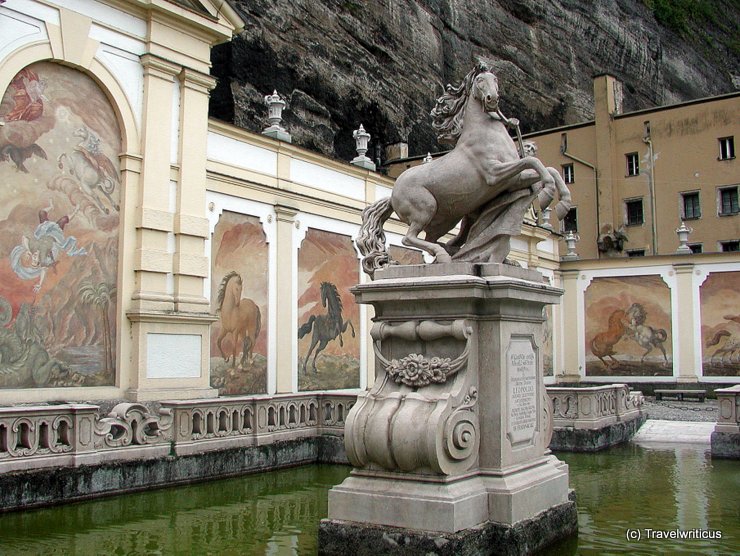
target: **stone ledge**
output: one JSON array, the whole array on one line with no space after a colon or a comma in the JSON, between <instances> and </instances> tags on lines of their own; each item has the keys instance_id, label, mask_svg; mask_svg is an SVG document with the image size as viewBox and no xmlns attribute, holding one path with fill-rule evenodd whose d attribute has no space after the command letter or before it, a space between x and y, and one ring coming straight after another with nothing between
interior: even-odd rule
<instances>
[{"instance_id":1,"label":"stone ledge","mask_svg":"<svg viewBox=\"0 0 740 556\"><path fill-rule=\"evenodd\" d=\"M713 458L720 458L740 460L740 433L734 432L723 432L715 430L711 435L711 454Z\"/></svg>"},{"instance_id":2,"label":"stone ledge","mask_svg":"<svg viewBox=\"0 0 740 556\"><path fill-rule=\"evenodd\" d=\"M641 412L637 417L629 421L618 422L601 428L595 429L555 428L549 448L554 451L581 452L595 452L630 440L647 419L647 413Z\"/></svg>"},{"instance_id":3,"label":"stone ledge","mask_svg":"<svg viewBox=\"0 0 740 556\"><path fill-rule=\"evenodd\" d=\"M99 464L13 472L0 474L0 512L29 509L169 486L185 484L314 463L332 463L347 464L341 436L322 435L308 438L280 441L267 445L221 450L179 457L171 455L155 459L111 462Z\"/></svg>"},{"instance_id":4,"label":"stone ledge","mask_svg":"<svg viewBox=\"0 0 740 556\"><path fill-rule=\"evenodd\" d=\"M575 501L571 500L510 526L494 522L487 522L478 526L455 533L441 533L382 526L373 526L338 520L321 520L319 531L319 554L327 556L337 555L372 556L387 554L454 556L469 556L491 554L508 556L533 554L556 541L569 537L577 532L577 513Z\"/></svg>"}]
</instances>

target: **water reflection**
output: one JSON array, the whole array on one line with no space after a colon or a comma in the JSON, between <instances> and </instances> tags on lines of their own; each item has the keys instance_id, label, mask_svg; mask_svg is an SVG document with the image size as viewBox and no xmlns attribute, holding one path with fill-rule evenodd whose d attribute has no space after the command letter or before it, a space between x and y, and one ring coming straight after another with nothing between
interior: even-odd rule
<instances>
[{"instance_id":1,"label":"water reflection","mask_svg":"<svg viewBox=\"0 0 740 556\"><path fill-rule=\"evenodd\" d=\"M307 555L316 553L318 521L327 514L327 490L350 474L347 466L308 466L286 470L130 495L48 509L0 515L0 554L118 554L135 555L184 554ZM579 514L579 534L546 551L547 555L658 554L740 554L740 479L738 461L712 460L703 446L665 445L656 449L629 444L594 454L557 454L570 466L571 486L577 490ZM663 531L721 530L722 539L692 540L646 539L646 528ZM642 541L627 541L627 529L641 530Z\"/></svg>"},{"instance_id":2,"label":"water reflection","mask_svg":"<svg viewBox=\"0 0 740 556\"><path fill-rule=\"evenodd\" d=\"M47 509L0 515L0 554L50 554L79 555L102 554L138 555L179 554L307 554L316 554L318 520L327 514L327 490L340 482L349 474L349 467L317 465L129 495Z\"/></svg>"},{"instance_id":3,"label":"water reflection","mask_svg":"<svg viewBox=\"0 0 740 556\"><path fill-rule=\"evenodd\" d=\"M570 539L544 553L548 555L657 554L740 554L740 505L738 499L740 484L737 461L711 460L707 446L670 444L646 446L628 444L595 454L558 454L559 458L569 464L571 487L575 489L578 497L579 529L578 539ZM701 535L697 531L721 531L722 539L684 539L646 538L652 534L647 529L655 531L683 531L691 535ZM640 540L627 540L628 530L639 531Z\"/></svg>"}]
</instances>

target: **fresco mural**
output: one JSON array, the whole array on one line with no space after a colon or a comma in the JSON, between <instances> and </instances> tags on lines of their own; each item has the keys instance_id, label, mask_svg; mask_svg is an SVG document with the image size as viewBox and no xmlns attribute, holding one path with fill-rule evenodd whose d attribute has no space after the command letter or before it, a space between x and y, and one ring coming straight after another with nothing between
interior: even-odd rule
<instances>
[{"instance_id":1,"label":"fresco mural","mask_svg":"<svg viewBox=\"0 0 740 556\"><path fill-rule=\"evenodd\" d=\"M298 385L300 391L313 390L358 388L360 384L360 316L359 309L349 289L359 282L359 266L357 256L350 236L309 228L299 250L298 259Z\"/></svg>"},{"instance_id":2,"label":"fresco mural","mask_svg":"<svg viewBox=\"0 0 740 556\"><path fill-rule=\"evenodd\" d=\"M118 156L121 151L121 135L114 111L105 95L91 78L79 71L46 61L25 67L12 80L0 103L0 221L0 388L24 388L114 385L116 353L116 305L120 198L121 192Z\"/></svg>"},{"instance_id":3,"label":"fresco mural","mask_svg":"<svg viewBox=\"0 0 740 556\"><path fill-rule=\"evenodd\" d=\"M722 272L709 274L700 289L701 330L703 371L703 376L740 376L740 272Z\"/></svg>"},{"instance_id":4,"label":"fresco mural","mask_svg":"<svg viewBox=\"0 0 740 556\"><path fill-rule=\"evenodd\" d=\"M594 278L585 293L586 320L585 325L586 355L586 376L672 376L672 354L670 290L660 276L632 276L624 277Z\"/></svg>"},{"instance_id":5,"label":"fresco mural","mask_svg":"<svg viewBox=\"0 0 740 556\"><path fill-rule=\"evenodd\" d=\"M211 326L211 386L218 389L220 395L237 395L265 393L267 389L267 349L268 289L268 244L259 218L231 212L223 211L215 228L212 240L212 271L211 289L212 311L220 319Z\"/></svg>"}]
</instances>

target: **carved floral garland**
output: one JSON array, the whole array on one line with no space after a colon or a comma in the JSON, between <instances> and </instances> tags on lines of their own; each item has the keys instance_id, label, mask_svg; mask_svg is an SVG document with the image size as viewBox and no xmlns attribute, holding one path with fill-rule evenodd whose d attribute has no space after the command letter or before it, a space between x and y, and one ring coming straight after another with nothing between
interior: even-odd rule
<instances>
[{"instance_id":1,"label":"carved floral garland","mask_svg":"<svg viewBox=\"0 0 740 556\"><path fill-rule=\"evenodd\" d=\"M386 371L391 379L397 383L401 383L413 387L418 387L425 386L432 383L446 383L447 375L451 374L453 364L451 358L445 358L435 357L428 359L419 354L411 354L399 360L393 358L386 367Z\"/></svg>"}]
</instances>

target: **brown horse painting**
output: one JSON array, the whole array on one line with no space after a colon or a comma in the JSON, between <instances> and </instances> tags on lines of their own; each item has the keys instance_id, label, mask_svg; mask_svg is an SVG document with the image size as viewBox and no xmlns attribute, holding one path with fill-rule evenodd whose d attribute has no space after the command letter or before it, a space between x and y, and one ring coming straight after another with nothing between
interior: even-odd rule
<instances>
[{"instance_id":1,"label":"brown horse painting","mask_svg":"<svg viewBox=\"0 0 740 556\"><path fill-rule=\"evenodd\" d=\"M613 347L622 338L626 331L625 323L626 315L623 310L615 310L610 316L608 320L608 330L598 333L591 341L591 352L600 359L606 368L612 368L620 363L614 356L615 353ZM603 358L608 357L612 360L611 365Z\"/></svg>"},{"instance_id":2,"label":"brown horse painting","mask_svg":"<svg viewBox=\"0 0 740 556\"><path fill-rule=\"evenodd\" d=\"M235 366L241 345L242 356L239 364L244 367L251 362L254 347L261 328L261 315L259 307L250 299L241 297L243 286L242 277L235 271L231 271L225 275L219 286L217 296L218 313L220 313L220 320L221 330L217 339L217 345L227 364L231 356L224 353L222 342L228 334L232 334L233 352L232 366Z\"/></svg>"}]
</instances>

